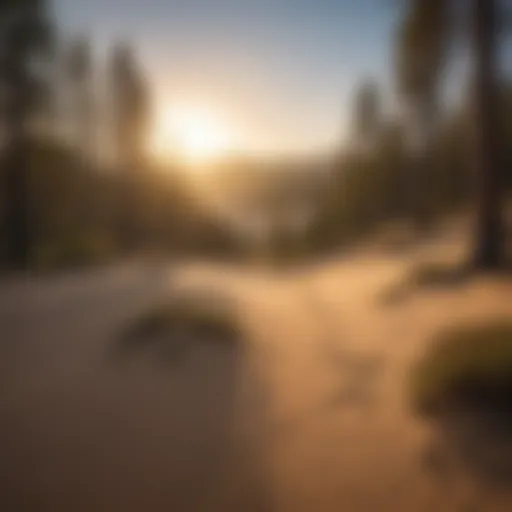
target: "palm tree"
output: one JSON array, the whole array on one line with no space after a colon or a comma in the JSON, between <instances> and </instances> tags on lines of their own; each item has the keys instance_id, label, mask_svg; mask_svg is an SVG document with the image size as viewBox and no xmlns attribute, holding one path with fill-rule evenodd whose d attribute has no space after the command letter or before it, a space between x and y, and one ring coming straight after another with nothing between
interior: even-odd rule
<instances>
[{"instance_id":1,"label":"palm tree","mask_svg":"<svg viewBox=\"0 0 512 512\"><path fill-rule=\"evenodd\" d=\"M496 109L497 83L497 0L471 0L472 26L472 50L475 72L474 103L475 111L475 126L476 172L479 184L474 246L472 259L475 266L481 269L491 269L502 265L504 254L504 241L501 209L502 203L502 183L499 153L500 132ZM444 61L454 29L450 19L450 10L455 8L455 0L410 0L398 37L397 52L399 92L418 114L425 134L431 132L431 124Z\"/></svg>"},{"instance_id":2,"label":"palm tree","mask_svg":"<svg viewBox=\"0 0 512 512\"><path fill-rule=\"evenodd\" d=\"M51 38L51 27L47 15L47 6L45 0L1 0L0 5L0 84L4 94L2 109L2 115L6 129L5 164L5 187L8 198L6 217L6 234L7 258L10 266L24 269L29 265L32 242L29 211L30 203L28 195L29 150L29 124L37 110L37 104L41 97L43 78L33 63L41 63L49 53Z\"/></svg>"}]
</instances>

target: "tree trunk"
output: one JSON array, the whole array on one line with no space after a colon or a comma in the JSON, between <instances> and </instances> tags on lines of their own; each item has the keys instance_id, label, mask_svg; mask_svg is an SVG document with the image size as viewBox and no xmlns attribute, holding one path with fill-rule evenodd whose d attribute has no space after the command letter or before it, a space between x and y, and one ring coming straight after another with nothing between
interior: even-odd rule
<instances>
[{"instance_id":1,"label":"tree trunk","mask_svg":"<svg viewBox=\"0 0 512 512\"><path fill-rule=\"evenodd\" d=\"M420 138L421 136L420 148L415 160L415 175L416 183L415 196L413 197L415 212L415 225L417 235L425 236L431 231L433 222L432 211L433 190L430 184L432 179L431 174L433 164L434 140L436 126L437 112L436 92L432 91L423 98L423 100L419 106Z\"/></svg>"},{"instance_id":2,"label":"tree trunk","mask_svg":"<svg viewBox=\"0 0 512 512\"><path fill-rule=\"evenodd\" d=\"M478 269L495 269L503 263L504 256L503 194L502 171L502 162L500 157L501 141L501 133L497 107L497 32L498 32L496 11L497 7L495 0L473 0L473 47L475 66L475 87L474 91L475 107L475 160L477 180L477 206L475 228L475 240L473 262Z\"/></svg>"},{"instance_id":3,"label":"tree trunk","mask_svg":"<svg viewBox=\"0 0 512 512\"><path fill-rule=\"evenodd\" d=\"M5 184L7 193L6 228L7 262L10 268L23 270L29 267L31 254L31 235L28 192L29 168L29 147L27 129L27 113L29 106L28 81L24 67L25 52L23 46L15 47L10 50L8 85L12 98L6 110L7 142L6 153Z\"/></svg>"},{"instance_id":4,"label":"tree trunk","mask_svg":"<svg viewBox=\"0 0 512 512\"><path fill-rule=\"evenodd\" d=\"M6 230L7 260L9 268L20 269L27 269L30 259L30 239L29 220L27 198L27 172L25 161L25 149L19 144L10 148L7 158L5 174L6 189L7 193Z\"/></svg>"}]
</instances>

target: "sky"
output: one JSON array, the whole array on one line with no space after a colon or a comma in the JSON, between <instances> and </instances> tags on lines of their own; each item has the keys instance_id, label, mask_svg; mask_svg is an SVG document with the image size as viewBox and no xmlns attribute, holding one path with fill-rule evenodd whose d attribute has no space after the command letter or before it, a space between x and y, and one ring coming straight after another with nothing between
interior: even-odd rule
<instances>
[{"instance_id":1,"label":"sky","mask_svg":"<svg viewBox=\"0 0 512 512\"><path fill-rule=\"evenodd\" d=\"M87 34L98 48L100 56L116 40L131 40L147 74L154 96L154 110L185 106L207 110L237 133L237 143L243 150L260 152L303 153L323 151L347 137L350 121L350 103L356 86L365 78L374 78L388 91L390 87L392 39L396 19L395 2L376 0L54 0L54 10L65 38Z\"/></svg>"}]
</instances>

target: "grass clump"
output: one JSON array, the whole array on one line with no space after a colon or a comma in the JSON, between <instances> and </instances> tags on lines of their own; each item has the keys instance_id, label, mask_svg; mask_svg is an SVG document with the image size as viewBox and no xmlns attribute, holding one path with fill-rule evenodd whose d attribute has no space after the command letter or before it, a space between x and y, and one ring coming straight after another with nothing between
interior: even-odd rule
<instances>
[{"instance_id":1,"label":"grass clump","mask_svg":"<svg viewBox=\"0 0 512 512\"><path fill-rule=\"evenodd\" d=\"M462 284L468 276L468 269L461 265L455 266L439 263L429 262L425 262L414 267L410 272L407 278L408 285L412 288L446 287Z\"/></svg>"},{"instance_id":2,"label":"grass clump","mask_svg":"<svg viewBox=\"0 0 512 512\"><path fill-rule=\"evenodd\" d=\"M182 348L198 342L218 342L224 344L233 344L241 338L241 333L233 306L230 302L218 298L193 296L189 297L184 296L157 305L145 312L133 321L121 336L121 340L124 351L129 351L139 348L164 345L167 349L177 348L178 344Z\"/></svg>"},{"instance_id":3,"label":"grass clump","mask_svg":"<svg viewBox=\"0 0 512 512\"><path fill-rule=\"evenodd\" d=\"M406 275L400 278L397 282L393 283L388 287L379 295L378 300L380 304L386 306L400 303L410 298L413 294L424 290L447 289L460 287L467 281L470 276L468 269L462 265L454 266L440 263L428 262L424 262L414 266L407 271Z\"/></svg>"},{"instance_id":4,"label":"grass clump","mask_svg":"<svg viewBox=\"0 0 512 512\"><path fill-rule=\"evenodd\" d=\"M430 415L458 408L487 408L512 409L512 354L512 320L505 320L484 325L456 327L441 333L435 341L432 348L413 370L411 381L411 387L413 406L417 412Z\"/></svg>"}]
</instances>

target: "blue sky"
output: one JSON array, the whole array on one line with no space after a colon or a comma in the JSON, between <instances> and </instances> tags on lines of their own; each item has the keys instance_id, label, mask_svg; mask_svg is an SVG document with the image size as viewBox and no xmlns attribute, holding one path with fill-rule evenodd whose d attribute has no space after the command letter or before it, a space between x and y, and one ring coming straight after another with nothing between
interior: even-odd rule
<instances>
[{"instance_id":1,"label":"blue sky","mask_svg":"<svg viewBox=\"0 0 512 512\"><path fill-rule=\"evenodd\" d=\"M54 0L54 8L65 35L86 34L102 49L117 39L128 39L134 44L154 89L157 107L182 102L208 106L243 134L244 144L250 150L293 152L313 151L327 147L344 137L350 116L349 106L354 88L365 77L374 77L389 90L391 41L396 15L393 1L370 0Z\"/></svg>"}]
</instances>

